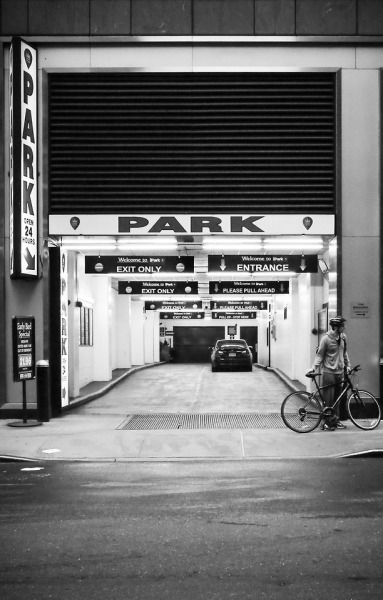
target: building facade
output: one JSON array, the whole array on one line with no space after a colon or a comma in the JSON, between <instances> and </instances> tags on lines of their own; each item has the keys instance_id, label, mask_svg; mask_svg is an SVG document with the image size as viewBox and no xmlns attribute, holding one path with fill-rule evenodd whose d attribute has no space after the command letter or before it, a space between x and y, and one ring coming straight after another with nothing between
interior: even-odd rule
<instances>
[{"instance_id":1,"label":"building facade","mask_svg":"<svg viewBox=\"0 0 383 600\"><path fill-rule=\"evenodd\" d=\"M50 360L54 414L69 406L89 381L110 379L115 369L160 361L164 342L171 347L181 361L207 360L206 349L216 337L248 337L253 344L255 362L278 369L301 384L330 316L341 313L348 319L349 352L353 363L362 365L360 384L379 396L382 343L380 299L381 287L381 137L383 45L383 5L373 0L1 0L0 29L2 58L1 175L0 253L0 403L3 410L22 403L20 377L15 381L15 359L22 373L23 358L15 357L15 317L34 317L36 360ZM30 401L37 399L34 379L27 384Z\"/></svg>"}]
</instances>

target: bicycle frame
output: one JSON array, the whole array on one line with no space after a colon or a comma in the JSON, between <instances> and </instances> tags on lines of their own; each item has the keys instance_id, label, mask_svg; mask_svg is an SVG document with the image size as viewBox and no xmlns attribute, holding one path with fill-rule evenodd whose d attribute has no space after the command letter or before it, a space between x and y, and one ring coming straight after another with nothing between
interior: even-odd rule
<instances>
[{"instance_id":1,"label":"bicycle frame","mask_svg":"<svg viewBox=\"0 0 383 600\"><path fill-rule=\"evenodd\" d=\"M340 382L328 384L324 386L319 386L316 378L317 377L313 378L317 391L322 402L324 408L328 408L335 409L341 401L344 396L347 397L348 390L355 391L355 388L350 379L347 373L344 378ZM338 385L342 385L344 386L342 391L331 406L327 406L321 392L327 389L334 388ZM314 395L317 392L313 392Z\"/></svg>"}]
</instances>

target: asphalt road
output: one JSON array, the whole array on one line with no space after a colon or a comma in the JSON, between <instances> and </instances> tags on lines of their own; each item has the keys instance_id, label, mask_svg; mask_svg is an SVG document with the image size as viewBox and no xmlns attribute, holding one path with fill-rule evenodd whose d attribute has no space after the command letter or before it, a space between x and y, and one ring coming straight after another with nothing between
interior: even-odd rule
<instances>
[{"instance_id":1,"label":"asphalt road","mask_svg":"<svg viewBox=\"0 0 383 600\"><path fill-rule=\"evenodd\" d=\"M285 460L119 463L99 462L0 463L0 495L0 597L5 600L66 599L188 600L269 599L276 600L305 599L352 600L381 599L383 595L383 462L378 458Z\"/></svg>"}]
</instances>

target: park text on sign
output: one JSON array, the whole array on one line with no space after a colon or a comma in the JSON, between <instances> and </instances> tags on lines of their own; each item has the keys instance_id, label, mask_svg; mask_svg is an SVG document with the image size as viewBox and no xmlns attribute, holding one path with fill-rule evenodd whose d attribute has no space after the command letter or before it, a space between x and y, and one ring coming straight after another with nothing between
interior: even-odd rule
<instances>
[{"instance_id":1,"label":"park text on sign","mask_svg":"<svg viewBox=\"0 0 383 600\"><path fill-rule=\"evenodd\" d=\"M174 273L194 273L194 257L186 256L174 257L176 256L137 256L122 255L118 256L85 256L85 273L90 274L107 274L111 273L121 275L151 274Z\"/></svg>"},{"instance_id":2,"label":"park text on sign","mask_svg":"<svg viewBox=\"0 0 383 600\"><path fill-rule=\"evenodd\" d=\"M14 381L20 382L21 381L35 378L35 321L34 317L13 317L12 321L13 337L13 369Z\"/></svg>"},{"instance_id":3,"label":"park text on sign","mask_svg":"<svg viewBox=\"0 0 383 600\"><path fill-rule=\"evenodd\" d=\"M289 294L289 282L252 281L243 282L229 281L211 281L209 284L209 293L212 294L244 295L255 294Z\"/></svg>"},{"instance_id":4,"label":"park text on sign","mask_svg":"<svg viewBox=\"0 0 383 600\"><path fill-rule=\"evenodd\" d=\"M156 214L148 215L83 214L77 215L60 215L49 215L49 234L54 235L120 235L124 236L139 235L182 235L189 234L218 235L222 234L229 235L333 235L335 231L335 220L334 215L280 214L242 215L235 214L206 215L187 215L183 214L165 215Z\"/></svg>"},{"instance_id":5,"label":"park text on sign","mask_svg":"<svg viewBox=\"0 0 383 600\"><path fill-rule=\"evenodd\" d=\"M300 273L317 273L317 256L313 255L302 256L296 255L253 255L244 254L240 255L208 255L208 272L215 272L260 273L287 273L291 272Z\"/></svg>"},{"instance_id":6,"label":"park text on sign","mask_svg":"<svg viewBox=\"0 0 383 600\"><path fill-rule=\"evenodd\" d=\"M38 216L37 197L37 54L35 50L19 38L13 38L10 54L10 273L13 278L38 277L37 254Z\"/></svg>"}]
</instances>

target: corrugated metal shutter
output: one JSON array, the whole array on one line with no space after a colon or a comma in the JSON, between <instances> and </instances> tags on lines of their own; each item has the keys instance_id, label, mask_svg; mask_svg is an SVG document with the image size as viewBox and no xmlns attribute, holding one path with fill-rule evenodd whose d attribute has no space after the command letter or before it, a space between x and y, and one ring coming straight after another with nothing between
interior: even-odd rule
<instances>
[{"instance_id":1,"label":"corrugated metal shutter","mask_svg":"<svg viewBox=\"0 0 383 600\"><path fill-rule=\"evenodd\" d=\"M198 212L211 213L234 212L288 212L335 213L336 145L336 118L335 73L110 73L58 73L49 75L50 203L50 213L119 213Z\"/></svg>"}]
</instances>

